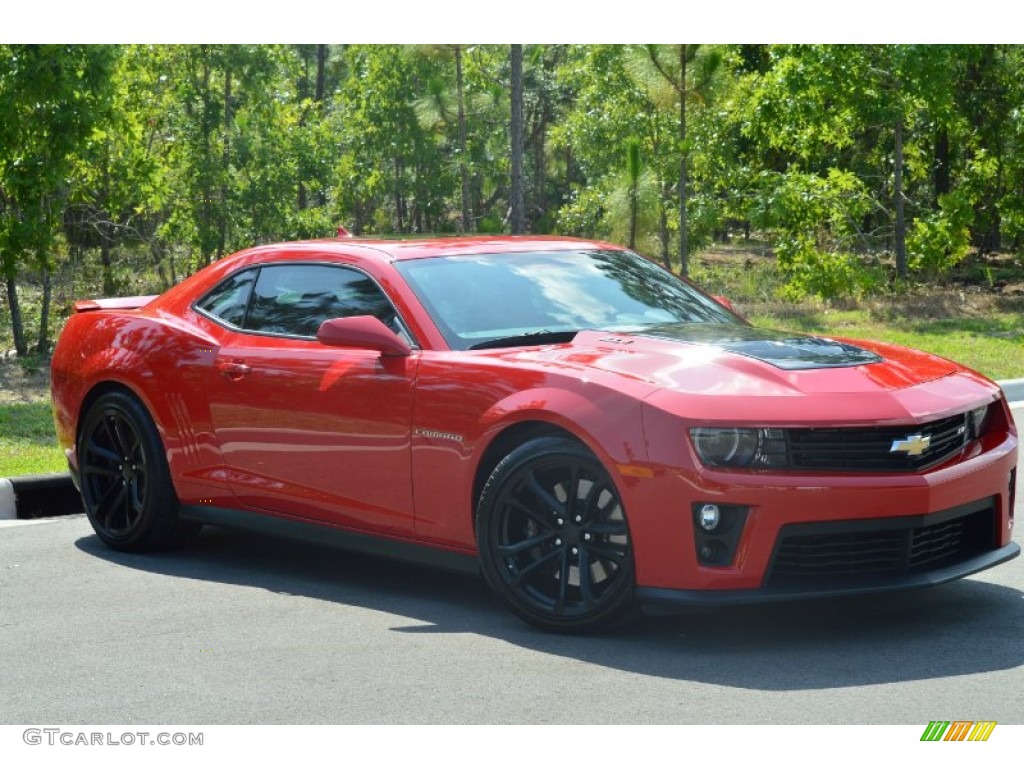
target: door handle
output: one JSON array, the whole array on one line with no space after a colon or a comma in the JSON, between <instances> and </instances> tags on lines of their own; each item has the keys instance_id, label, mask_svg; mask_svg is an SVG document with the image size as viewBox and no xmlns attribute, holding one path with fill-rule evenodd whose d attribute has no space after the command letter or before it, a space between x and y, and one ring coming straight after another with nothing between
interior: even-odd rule
<instances>
[{"instance_id":1,"label":"door handle","mask_svg":"<svg viewBox=\"0 0 1024 768\"><path fill-rule=\"evenodd\" d=\"M242 361L220 361L217 365L220 372L227 378L233 380L238 380L251 372L253 369Z\"/></svg>"}]
</instances>

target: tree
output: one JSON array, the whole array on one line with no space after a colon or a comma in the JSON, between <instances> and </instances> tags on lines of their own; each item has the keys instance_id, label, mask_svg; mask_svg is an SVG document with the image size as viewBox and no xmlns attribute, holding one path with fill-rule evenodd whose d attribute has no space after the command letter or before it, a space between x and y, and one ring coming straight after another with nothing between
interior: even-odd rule
<instances>
[{"instance_id":1,"label":"tree","mask_svg":"<svg viewBox=\"0 0 1024 768\"><path fill-rule=\"evenodd\" d=\"M512 234L522 234L525 230L523 163L523 46L513 44L510 51L511 77L511 105L510 138L511 147L510 198L510 230Z\"/></svg>"},{"instance_id":2,"label":"tree","mask_svg":"<svg viewBox=\"0 0 1024 768\"><path fill-rule=\"evenodd\" d=\"M110 46L32 45L0 46L0 113L5 117L0 124L0 255L17 354L22 357L29 352L17 291L18 271L26 258L41 276L43 288L36 348L44 351L49 343L50 277L54 265L52 245L59 228L69 192L68 180L78 152L109 111L111 73L117 51Z\"/></svg>"},{"instance_id":3,"label":"tree","mask_svg":"<svg viewBox=\"0 0 1024 768\"><path fill-rule=\"evenodd\" d=\"M680 275L687 276L689 268L690 237L688 209L690 193L689 186L689 170L691 149L688 134L688 101L705 102L713 80L721 65L721 56L717 50L709 49L705 52L701 51L702 46L681 44L673 46L646 45L645 50L651 67L674 92L678 110L678 141L679 173L678 184L679 214L678 218Z\"/></svg>"},{"instance_id":4,"label":"tree","mask_svg":"<svg viewBox=\"0 0 1024 768\"><path fill-rule=\"evenodd\" d=\"M452 121L450 102L455 101L454 120L457 133L455 149L460 181L460 229L464 234L475 231L473 212L473 197L470 172L470 159L467 140L467 119L466 86L464 72L464 46L456 44L448 46L418 46L417 50L421 51L428 57L435 56L450 61L454 70L454 91L448 87L447 78L436 75L427 78L428 95L417 103L417 114L424 127L449 129Z\"/></svg>"}]
</instances>

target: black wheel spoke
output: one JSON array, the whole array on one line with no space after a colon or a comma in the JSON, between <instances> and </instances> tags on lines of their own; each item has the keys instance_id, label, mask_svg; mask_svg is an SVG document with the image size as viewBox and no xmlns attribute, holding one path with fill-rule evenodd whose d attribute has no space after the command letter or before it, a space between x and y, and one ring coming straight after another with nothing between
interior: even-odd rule
<instances>
[{"instance_id":1,"label":"black wheel spoke","mask_svg":"<svg viewBox=\"0 0 1024 768\"><path fill-rule=\"evenodd\" d=\"M502 545L497 547L498 553L504 557L511 557L542 545L552 539L555 534L553 529L513 544Z\"/></svg>"},{"instance_id":2,"label":"black wheel spoke","mask_svg":"<svg viewBox=\"0 0 1024 768\"><path fill-rule=\"evenodd\" d=\"M143 484L142 479L137 475L129 482L130 496L130 503L133 510L138 513L142 512L144 503L143 494Z\"/></svg>"},{"instance_id":3,"label":"black wheel spoke","mask_svg":"<svg viewBox=\"0 0 1024 768\"><path fill-rule=\"evenodd\" d=\"M82 473L83 477L89 476L112 477L120 477L121 473L113 468L88 465L82 466Z\"/></svg>"},{"instance_id":4,"label":"black wheel spoke","mask_svg":"<svg viewBox=\"0 0 1024 768\"><path fill-rule=\"evenodd\" d=\"M584 497L580 502L583 512L583 516L587 518L591 517L593 511L592 508L592 502L599 486L597 482L592 482Z\"/></svg>"},{"instance_id":5,"label":"black wheel spoke","mask_svg":"<svg viewBox=\"0 0 1024 768\"><path fill-rule=\"evenodd\" d=\"M513 583L517 585L521 584L525 579L546 565L549 565L565 553L560 549L554 549L513 574Z\"/></svg>"},{"instance_id":6,"label":"black wheel spoke","mask_svg":"<svg viewBox=\"0 0 1024 768\"><path fill-rule=\"evenodd\" d=\"M124 518L124 525L120 528L123 530L128 528L128 488L124 485L113 486L112 490L118 490L109 505L110 511L107 516L108 522L108 527L112 528L111 521L115 519L115 512L121 512L120 516Z\"/></svg>"},{"instance_id":7,"label":"black wheel spoke","mask_svg":"<svg viewBox=\"0 0 1024 768\"><path fill-rule=\"evenodd\" d=\"M570 570L569 554L567 550L561 550L562 557L559 572L559 581L557 597L554 609L555 614L560 615L565 612L568 593Z\"/></svg>"},{"instance_id":8,"label":"black wheel spoke","mask_svg":"<svg viewBox=\"0 0 1024 768\"><path fill-rule=\"evenodd\" d=\"M565 515L565 506L560 502L547 490L541 486L539 481L534 472L530 472L527 476L527 486L543 503L550 507L552 511Z\"/></svg>"},{"instance_id":9,"label":"black wheel spoke","mask_svg":"<svg viewBox=\"0 0 1024 768\"><path fill-rule=\"evenodd\" d=\"M614 536L627 535L628 531L624 521L612 521L601 523L594 523L587 525L586 530L590 533L597 536Z\"/></svg>"},{"instance_id":10,"label":"black wheel spoke","mask_svg":"<svg viewBox=\"0 0 1024 768\"><path fill-rule=\"evenodd\" d=\"M121 456L97 443L94 437L90 437L86 442L87 454L92 454L116 465L121 460Z\"/></svg>"},{"instance_id":11,"label":"black wheel spoke","mask_svg":"<svg viewBox=\"0 0 1024 768\"><path fill-rule=\"evenodd\" d=\"M117 431L115 423L115 416L108 415L103 418L102 423L104 429L109 439L109 443L118 455L118 460L122 459L124 455L122 446Z\"/></svg>"},{"instance_id":12,"label":"black wheel spoke","mask_svg":"<svg viewBox=\"0 0 1024 768\"><path fill-rule=\"evenodd\" d=\"M566 512L567 516L571 517L575 516L578 504L579 478L579 467L574 462L569 469L569 478L565 488L567 497L566 506Z\"/></svg>"},{"instance_id":13,"label":"black wheel spoke","mask_svg":"<svg viewBox=\"0 0 1024 768\"><path fill-rule=\"evenodd\" d=\"M121 452L122 457L129 459L133 456L137 441L134 435L134 431L120 418L116 418L113 423L113 430L117 440L117 447Z\"/></svg>"},{"instance_id":14,"label":"black wheel spoke","mask_svg":"<svg viewBox=\"0 0 1024 768\"><path fill-rule=\"evenodd\" d=\"M518 510L527 515L536 522L550 530L554 531L554 525L550 513L544 513L537 510L526 505L514 498L510 497L507 502L518 509Z\"/></svg>"},{"instance_id":15,"label":"black wheel spoke","mask_svg":"<svg viewBox=\"0 0 1024 768\"><path fill-rule=\"evenodd\" d=\"M601 511L597 506L601 498L601 491L606 489L606 484L595 482L587 496L587 503L585 508L589 517L598 517Z\"/></svg>"},{"instance_id":16,"label":"black wheel spoke","mask_svg":"<svg viewBox=\"0 0 1024 768\"><path fill-rule=\"evenodd\" d=\"M621 563L626 559L627 553L627 549L626 545L621 545L621 549L613 548L616 545L609 545L589 544L586 548L589 550L590 554L599 559L612 561L617 564Z\"/></svg>"},{"instance_id":17,"label":"black wheel spoke","mask_svg":"<svg viewBox=\"0 0 1024 768\"><path fill-rule=\"evenodd\" d=\"M590 570L590 557L587 549L584 547L579 550L579 578L580 596L585 606L589 608L594 605L594 600L592 578Z\"/></svg>"}]
</instances>

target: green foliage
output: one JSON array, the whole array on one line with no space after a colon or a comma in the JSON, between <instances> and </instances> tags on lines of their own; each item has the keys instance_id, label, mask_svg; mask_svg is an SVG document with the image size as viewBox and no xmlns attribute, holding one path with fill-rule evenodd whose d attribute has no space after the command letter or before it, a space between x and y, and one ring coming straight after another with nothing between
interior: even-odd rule
<instances>
[{"instance_id":1,"label":"green foliage","mask_svg":"<svg viewBox=\"0 0 1024 768\"><path fill-rule=\"evenodd\" d=\"M783 174L766 172L762 175L760 195L751 213L756 225L773 234L780 265L789 278L788 294L797 297L811 294L829 298L857 295L871 288L876 278L860 264L853 250L862 236L858 223L872 210L872 201L863 183L852 173L833 168L824 176L793 171Z\"/></svg>"},{"instance_id":2,"label":"green foliage","mask_svg":"<svg viewBox=\"0 0 1024 768\"><path fill-rule=\"evenodd\" d=\"M970 223L973 213L972 201L963 188L939 197L939 209L913 221L907 241L911 269L932 277L946 273L968 256L970 249Z\"/></svg>"},{"instance_id":3,"label":"green foliage","mask_svg":"<svg viewBox=\"0 0 1024 768\"><path fill-rule=\"evenodd\" d=\"M200 45L0 45L0 267L5 283L0 307L23 355L33 332L43 349L49 332L45 302L19 307L18 295L45 297L49 277L79 270L107 294L133 290L141 270L157 290L231 251L254 243L331 235L340 223L358 234L508 232L510 199L509 48L501 45ZM699 260L701 250L740 235L762 239L779 257L790 295L852 296L888 286L889 264L903 243L911 279L940 280L971 254L1024 248L1024 47L1012 45L625 45L524 45L524 183L527 229L636 243L635 248L677 269ZM54 296L56 311L66 312L64 297Z\"/></svg>"}]
</instances>

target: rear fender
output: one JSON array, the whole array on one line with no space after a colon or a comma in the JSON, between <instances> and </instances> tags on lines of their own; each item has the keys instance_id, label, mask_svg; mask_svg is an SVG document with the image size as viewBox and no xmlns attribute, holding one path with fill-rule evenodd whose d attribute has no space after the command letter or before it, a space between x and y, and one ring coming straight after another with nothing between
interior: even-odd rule
<instances>
[{"instance_id":1,"label":"rear fender","mask_svg":"<svg viewBox=\"0 0 1024 768\"><path fill-rule=\"evenodd\" d=\"M176 488L183 499L189 498L188 478L206 476L222 464L219 449L212 435L208 406L203 395L217 349L213 340L191 329L146 316L99 313L73 315L59 340L52 366L54 406L59 440L73 465L78 426L86 406L105 388L113 386L126 388L139 399L153 418L164 446Z\"/></svg>"}]
</instances>

